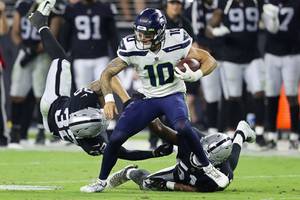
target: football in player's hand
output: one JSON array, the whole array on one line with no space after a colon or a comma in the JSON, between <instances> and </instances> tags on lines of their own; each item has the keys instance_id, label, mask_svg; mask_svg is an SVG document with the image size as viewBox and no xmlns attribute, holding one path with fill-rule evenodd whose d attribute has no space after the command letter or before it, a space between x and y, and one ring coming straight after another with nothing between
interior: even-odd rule
<instances>
[{"instance_id":1,"label":"football in player's hand","mask_svg":"<svg viewBox=\"0 0 300 200\"><path fill-rule=\"evenodd\" d=\"M186 63L192 71L198 71L196 70L200 69L200 62L198 60L191 58L185 58L181 60L177 63L176 67L177 67L183 72L187 71L186 70L184 66L184 63Z\"/></svg>"}]
</instances>

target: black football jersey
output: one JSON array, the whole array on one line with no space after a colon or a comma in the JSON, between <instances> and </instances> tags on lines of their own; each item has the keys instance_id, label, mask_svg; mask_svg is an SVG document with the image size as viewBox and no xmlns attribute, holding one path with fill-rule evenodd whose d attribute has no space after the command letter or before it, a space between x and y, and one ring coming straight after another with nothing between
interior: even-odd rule
<instances>
[{"instance_id":1,"label":"black football jersey","mask_svg":"<svg viewBox=\"0 0 300 200\"><path fill-rule=\"evenodd\" d=\"M77 140L69 128L69 118L70 114L82 109L90 107L95 108L100 108L97 95L92 91L86 88L82 88L73 93L70 97L65 96L61 96L56 99L52 104L49 111L48 116L48 122L50 131L56 136L60 137L62 139L73 143L78 144Z\"/></svg>"},{"instance_id":2,"label":"black football jersey","mask_svg":"<svg viewBox=\"0 0 300 200\"><path fill-rule=\"evenodd\" d=\"M207 176L205 174L201 166L197 166L193 160L194 153L191 150L188 144L183 140L179 140L180 142L178 150L177 159L178 163L175 168L174 173L175 182L186 184L196 187L199 191L207 192L211 191L215 191L219 190L218 185L212 180ZM226 161L220 165L215 167L218 169L226 175L228 176L229 180L233 180L233 173L229 165L228 161Z\"/></svg>"},{"instance_id":3,"label":"black football jersey","mask_svg":"<svg viewBox=\"0 0 300 200\"><path fill-rule=\"evenodd\" d=\"M31 25L31 23L27 17L26 16L30 8L34 1L32 0L19 0L16 4L16 12L18 12L19 13L21 17L20 22L20 27L21 37L24 45L29 46L34 46L39 43L41 39L37 29Z\"/></svg>"},{"instance_id":4,"label":"black football jersey","mask_svg":"<svg viewBox=\"0 0 300 200\"><path fill-rule=\"evenodd\" d=\"M96 1L95 3L89 4L85 4L81 2L77 3L73 5L67 5L64 16L66 23L64 29L64 45L71 53L73 58L95 58L104 56L108 56L108 46L113 39L117 39L115 26L114 15L109 5ZM117 48L117 42L115 45L115 51Z\"/></svg>"},{"instance_id":5,"label":"black football jersey","mask_svg":"<svg viewBox=\"0 0 300 200\"><path fill-rule=\"evenodd\" d=\"M279 6L279 19L280 23L279 30L276 34L268 33L267 34L266 48L266 52L269 53L280 56L292 54L300 52L299 42L300 22L300 0L269 0L269 3Z\"/></svg>"},{"instance_id":6,"label":"black football jersey","mask_svg":"<svg viewBox=\"0 0 300 200\"><path fill-rule=\"evenodd\" d=\"M213 39L207 38L205 35L205 30L207 26L209 20L211 19L213 11L218 7L218 0L213 0L213 3L210 5L206 4L201 0L196 0L198 1L193 1L192 5L187 9L185 13L188 18L191 22L196 38L197 43L202 47L209 49L211 53L217 60L221 60L222 58L221 57L220 46L222 46L222 39L221 39L217 37Z\"/></svg>"},{"instance_id":7,"label":"black football jersey","mask_svg":"<svg viewBox=\"0 0 300 200\"><path fill-rule=\"evenodd\" d=\"M260 56L258 49L258 36L259 22L261 14L262 7L258 0L242 0L238 1L223 0L219 2L219 7L223 12L223 20L222 22L231 32L223 37L222 56L223 60L232 62L237 63L249 63L254 59Z\"/></svg>"}]
</instances>

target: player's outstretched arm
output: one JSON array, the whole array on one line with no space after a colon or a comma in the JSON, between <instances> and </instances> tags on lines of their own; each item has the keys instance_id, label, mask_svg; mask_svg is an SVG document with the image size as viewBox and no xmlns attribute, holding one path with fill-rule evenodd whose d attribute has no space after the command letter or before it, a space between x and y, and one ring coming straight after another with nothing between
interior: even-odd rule
<instances>
[{"instance_id":1,"label":"player's outstretched arm","mask_svg":"<svg viewBox=\"0 0 300 200\"><path fill-rule=\"evenodd\" d=\"M135 161L139 160L143 160L151 158L160 157L170 155L173 151L173 145L171 145L166 143L159 146L155 149L151 151L135 150L129 150L125 148L122 145L117 155L120 159Z\"/></svg>"},{"instance_id":2,"label":"player's outstretched arm","mask_svg":"<svg viewBox=\"0 0 300 200\"><path fill-rule=\"evenodd\" d=\"M198 48L192 47L191 48L187 56L187 58L193 58L197 60L201 63L201 70L203 74L203 76L210 74L217 66L217 62L211 54L210 54L206 51Z\"/></svg>"},{"instance_id":3,"label":"player's outstretched arm","mask_svg":"<svg viewBox=\"0 0 300 200\"><path fill-rule=\"evenodd\" d=\"M157 118L149 124L149 128L160 138L167 141L168 142L175 145L178 145L178 139L175 131L162 123L158 118Z\"/></svg>"},{"instance_id":4,"label":"player's outstretched arm","mask_svg":"<svg viewBox=\"0 0 300 200\"><path fill-rule=\"evenodd\" d=\"M115 113L117 113L116 108L113 97L112 92L113 91L110 83L111 83L112 78L121 71L128 66L126 62L125 62L121 59L117 57L118 58L113 59L108 65L106 69L102 72L100 80L101 86L101 90L105 100L104 112L107 119L113 119Z\"/></svg>"},{"instance_id":5,"label":"player's outstretched arm","mask_svg":"<svg viewBox=\"0 0 300 200\"><path fill-rule=\"evenodd\" d=\"M44 49L49 55L52 59L58 59L56 58L65 59L67 58L66 54L61 46L52 34L49 29L48 22L48 18L49 14L55 3L55 0L50 1L45 1L40 4L35 12L31 13L28 17L32 25L37 29L40 34Z\"/></svg>"},{"instance_id":6,"label":"player's outstretched arm","mask_svg":"<svg viewBox=\"0 0 300 200\"><path fill-rule=\"evenodd\" d=\"M130 97L127 92L123 87L118 77L116 76L114 76L111 80L111 87L113 92L117 94L120 98L122 102L123 103L124 103L130 100ZM90 89L94 91L97 95L102 106L104 105L104 98L101 89L101 84L100 80L95 80L97 81L93 81L89 86Z\"/></svg>"}]
</instances>

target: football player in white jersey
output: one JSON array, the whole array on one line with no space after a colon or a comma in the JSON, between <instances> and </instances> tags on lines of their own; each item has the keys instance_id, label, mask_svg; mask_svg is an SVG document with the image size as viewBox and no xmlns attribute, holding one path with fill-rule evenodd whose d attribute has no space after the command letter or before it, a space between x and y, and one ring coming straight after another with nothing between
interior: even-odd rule
<instances>
[{"instance_id":1,"label":"football player in white jersey","mask_svg":"<svg viewBox=\"0 0 300 200\"><path fill-rule=\"evenodd\" d=\"M192 129L188 115L188 110L185 101L185 88L184 81L188 81L193 82L208 74L216 68L217 64L214 58L207 52L203 50L191 47L192 41L191 37L182 29L175 29L165 30L166 18L159 10L149 8L142 11L137 17L134 24L134 35L123 38L118 51L118 57L111 61L101 76L101 90L105 98L104 113L108 119L113 119L116 108L111 89L109 83L113 76L117 74L129 65L133 65L141 79L143 85L141 98L135 100L128 105L121 115L103 155L103 160L100 173L99 178L95 183L82 187L80 191L87 192L100 192L104 190L106 186L106 180L117 160L116 154L123 143L130 137L142 130L151 121L160 116L165 115L171 126L182 138L195 154L203 167L204 171L218 186L222 188L226 187L229 183L228 177L214 167L209 161L200 143L199 137L196 132ZM201 68L194 72L185 64L186 71L182 72L175 66L181 59L186 57L198 60L201 64Z\"/></svg>"}]
</instances>

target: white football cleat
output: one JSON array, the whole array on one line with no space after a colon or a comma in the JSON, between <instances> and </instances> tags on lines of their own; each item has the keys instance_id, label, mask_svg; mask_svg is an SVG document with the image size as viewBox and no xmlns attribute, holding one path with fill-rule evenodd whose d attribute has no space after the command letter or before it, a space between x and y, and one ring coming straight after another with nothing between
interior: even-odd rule
<instances>
[{"instance_id":1,"label":"white football cleat","mask_svg":"<svg viewBox=\"0 0 300 200\"><path fill-rule=\"evenodd\" d=\"M240 121L236 129L236 131L240 131L243 132L245 139L245 141L249 143L253 143L256 139L256 133L254 132L246 121L242 120L243 121Z\"/></svg>"},{"instance_id":2,"label":"white football cleat","mask_svg":"<svg viewBox=\"0 0 300 200\"><path fill-rule=\"evenodd\" d=\"M218 186L222 188L226 188L229 184L229 178L223 173L217 169L210 163L208 166L204 167L203 166L203 170L207 176L213 180Z\"/></svg>"},{"instance_id":3,"label":"white football cleat","mask_svg":"<svg viewBox=\"0 0 300 200\"><path fill-rule=\"evenodd\" d=\"M114 173L108 177L107 182L107 187L110 188L114 188L128 181L129 180L126 175L129 169L136 169L137 167L137 165L129 165L124 168Z\"/></svg>"},{"instance_id":4,"label":"white football cleat","mask_svg":"<svg viewBox=\"0 0 300 200\"><path fill-rule=\"evenodd\" d=\"M90 193L101 192L105 189L107 184L106 181L103 181L99 179L96 179L98 180L94 183L81 187L80 190L81 192Z\"/></svg>"},{"instance_id":5,"label":"white football cleat","mask_svg":"<svg viewBox=\"0 0 300 200\"><path fill-rule=\"evenodd\" d=\"M56 0L46 0L42 1L38 1L41 2L38 6L37 11L39 11L42 15L47 16L49 16L51 11L53 8L56 2Z\"/></svg>"}]
</instances>

